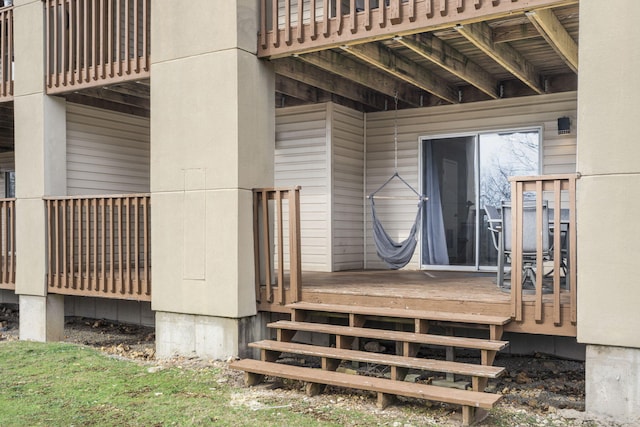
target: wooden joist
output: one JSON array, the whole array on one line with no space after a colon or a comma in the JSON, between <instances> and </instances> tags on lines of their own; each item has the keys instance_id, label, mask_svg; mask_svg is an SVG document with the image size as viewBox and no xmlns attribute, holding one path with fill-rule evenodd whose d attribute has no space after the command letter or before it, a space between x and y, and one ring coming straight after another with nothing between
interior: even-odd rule
<instances>
[{"instance_id":1,"label":"wooden joist","mask_svg":"<svg viewBox=\"0 0 640 427\"><path fill-rule=\"evenodd\" d=\"M331 325L316 323L295 322L291 321L279 321L266 325L270 328L277 329L280 331L304 331L331 334L338 336L367 338L400 342L431 345L474 349L494 352L502 350L508 346L508 342L504 341L437 335L366 328Z\"/></svg>"},{"instance_id":2,"label":"wooden joist","mask_svg":"<svg viewBox=\"0 0 640 427\"><path fill-rule=\"evenodd\" d=\"M268 340L264 340L248 344L251 347L273 352L290 353L307 356L336 359L392 366L468 376L488 378L497 378L504 372L504 368L500 367L429 359L367 352L295 343L283 342Z\"/></svg>"},{"instance_id":3,"label":"wooden joist","mask_svg":"<svg viewBox=\"0 0 640 427\"><path fill-rule=\"evenodd\" d=\"M490 409L501 399L501 395L412 383L322 370L247 359L230 363L230 368L247 372L247 384L255 384L265 375L302 381L314 384L321 384L377 392L379 396L378 402L388 402L384 395L402 396L442 402L463 406L463 424L470 424L474 408Z\"/></svg>"}]
</instances>

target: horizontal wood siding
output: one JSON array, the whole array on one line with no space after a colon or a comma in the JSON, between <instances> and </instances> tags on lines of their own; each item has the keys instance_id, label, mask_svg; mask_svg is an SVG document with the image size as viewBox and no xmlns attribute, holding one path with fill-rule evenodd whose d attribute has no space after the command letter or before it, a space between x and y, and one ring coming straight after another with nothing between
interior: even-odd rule
<instances>
[{"instance_id":1,"label":"horizontal wood siding","mask_svg":"<svg viewBox=\"0 0 640 427\"><path fill-rule=\"evenodd\" d=\"M424 137L471 132L493 131L525 127L542 127L543 137L543 174L575 173L577 95L575 92L542 96L517 98L468 104L403 110L398 112L398 172L412 185L419 189L419 138ZM372 113L366 114L366 190L367 194L380 186L394 172L394 111ZM416 205L413 201L379 201L376 205L386 229L393 238L400 240L406 238L415 218ZM385 268L376 253L371 237L370 211L366 210L366 268ZM557 117L568 116L572 119L572 133L567 135L557 135ZM419 269L418 249L407 268Z\"/></svg>"},{"instance_id":2,"label":"horizontal wood siding","mask_svg":"<svg viewBox=\"0 0 640 427\"><path fill-rule=\"evenodd\" d=\"M331 118L332 126L332 211L331 215L332 229L332 265L333 271L353 269L362 269L364 265L364 230L363 226L364 208L363 192L364 188L364 114L338 105L330 104L332 112Z\"/></svg>"},{"instance_id":3,"label":"horizontal wood siding","mask_svg":"<svg viewBox=\"0 0 640 427\"><path fill-rule=\"evenodd\" d=\"M327 104L319 104L310 106L295 107L278 109L276 113L275 187L289 187L300 186L301 236L302 268L308 271L331 271L329 230L330 226L328 217L330 202L327 137ZM286 253L288 253L288 236L284 235ZM289 263L285 255L285 265ZM285 213L285 224L288 219Z\"/></svg>"},{"instance_id":4,"label":"horizontal wood siding","mask_svg":"<svg viewBox=\"0 0 640 427\"><path fill-rule=\"evenodd\" d=\"M150 191L150 144L149 119L75 104L67 104L67 186L69 195L144 193Z\"/></svg>"}]
</instances>

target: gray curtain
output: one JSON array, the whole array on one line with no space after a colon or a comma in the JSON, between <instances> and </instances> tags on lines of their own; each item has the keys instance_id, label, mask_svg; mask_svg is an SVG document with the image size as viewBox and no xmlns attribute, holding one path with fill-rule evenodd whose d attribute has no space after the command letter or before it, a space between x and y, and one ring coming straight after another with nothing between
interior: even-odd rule
<instances>
[{"instance_id":1,"label":"gray curtain","mask_svg":"<svg viewBox=\"0 0 640 427\"><path fill-rule=\"evenodd\" d=\"M447 248L440 192L440 181L438 169L433 160L432 143L426 143L427 156L426 173L426 194L429 198L426 204L425 226L423 234L424 241L423 248L423 263L429 265L449 265L449 260Z\"/></svg>"}]
</instances>

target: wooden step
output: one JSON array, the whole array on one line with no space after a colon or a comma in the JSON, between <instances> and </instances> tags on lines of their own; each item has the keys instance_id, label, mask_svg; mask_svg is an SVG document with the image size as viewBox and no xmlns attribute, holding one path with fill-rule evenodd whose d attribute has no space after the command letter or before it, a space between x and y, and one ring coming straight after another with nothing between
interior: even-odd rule
<instances>
[{"instance_id":1,"label":"wooden step","mask_svg":"<svg viewBox=\"0 0 640 427\"><path fill-rule=\"evenodd\" d=\"M465 363L418 358L350 350L294 343L266 340L249 343L250 347L271 351L297 354L307 356L345 360L423 370L445 373L450 373L475 377L497 378L504 372L504 368L499 367Z\"/></svg>"},{"instance_id":2,"label":"wooden step","mask_svg":"<svg viewBox=\"0 0 640 427\"><path fill-rule=\"evenodd\" d=\"M352 314L383 317L427 320L447 322L502 326L510 322L510 317L468 313L459 313L392 308L346 305L299 302L287 305L287 307L296 310L322 312Z\"/></svg>"},{"instance_id":3,"label":"wooden step","mask_svg":"<svg viewBox=\"0 0 640 427\"><path fill-rule=\"evenodd\" d=\"M428 334L424 334L368 328L362 328L314 323L287 321L284 320L268 324L267 327L282 330L303 331L330 334L341 336L356 337L401 342L463 348L493 351L499 351L507 347L509 343L507 341L489 340Z\"/></svg>"},{"instance_id":4,"label":"wooden step","mask_svg":"<svg viewBox=\"0 0 640 427\"><path fill-rule=\"evenodd\" d=\"M385 396L402 396L442 402L463 406L463 423L468 424L472 421L474 408L490 409L500 400L501 395L465 390L460 390L429 385L390 380L380 378L347 374L310 368L300 367L248 359L244 359L230 364L230 368L244 371L251 374L266 375L308 382L314 384L320 384L378 392L378 402L386 401ZM248 383L252 384L257 380L247 377Z\"/></svg>"}]
</instances>

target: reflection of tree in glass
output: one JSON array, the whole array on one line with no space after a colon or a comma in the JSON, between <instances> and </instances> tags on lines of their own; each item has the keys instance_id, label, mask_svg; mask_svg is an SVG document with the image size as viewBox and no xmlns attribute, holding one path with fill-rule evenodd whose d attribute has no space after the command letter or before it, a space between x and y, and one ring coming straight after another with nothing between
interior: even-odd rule
<instances>
[{"instance_id":1,"label":"reflection of tree in glass","mask_svg":"<svg viewBox=\"0 0 640 427\"><path fill-rule=\"evenodd\" d=\"M511 189L508 177L515 176L534 175L538 173L538 150L539 140L537 131L524 133L501 134L491 152L489 160L485 159L482 167L481 192L481 205L487 205L500 206L503 200L511 200Z\"/></svg>"}]
</instances>

